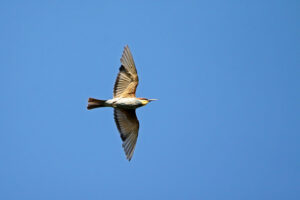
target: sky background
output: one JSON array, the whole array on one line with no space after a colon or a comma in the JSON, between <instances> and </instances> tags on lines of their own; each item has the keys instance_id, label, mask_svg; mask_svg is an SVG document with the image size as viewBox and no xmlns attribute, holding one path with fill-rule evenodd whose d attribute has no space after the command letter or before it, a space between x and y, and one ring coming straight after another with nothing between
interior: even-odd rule
<instances>
[{"instance_id":1,"label":"sky background","mask_svg":"<svg viewBox=\"0 0 300 200\"><path fill-rule=\"evenodd\" d=\"M0 8L0 156L0 199L6 200L125 199L202 199L208 200L300 199L300 103L300 1L91 1L73 1L0 1ZM111 99L113 85L117 75L123 48L127 43L130 47L137 66L140 81L137 93L139 97L160 99L136 111L141 125L133 159L128 163L121 146L121 140L113 119L113 110L109 108L99 109L90 111L86 110L88 96L103 99Z\"/></svg>"}]
</instances>

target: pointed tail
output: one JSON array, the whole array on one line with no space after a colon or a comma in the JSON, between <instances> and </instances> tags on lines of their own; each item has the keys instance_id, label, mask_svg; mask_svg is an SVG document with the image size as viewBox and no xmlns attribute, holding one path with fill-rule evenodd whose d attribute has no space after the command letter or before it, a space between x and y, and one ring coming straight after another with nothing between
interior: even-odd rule
<instances>
[{"instance_id":1,"label":"pointed tail","mask_svg":"<svg viewBox=\"0 0 300 200\"><path fill-rule=\"evenodd\" d=\"M89 98L88 100L88 104L87 108L88 110L100 107L104 107L108 106L106 104L106 100L100 100L92 98Z\"/></svg>"}]
</instances>

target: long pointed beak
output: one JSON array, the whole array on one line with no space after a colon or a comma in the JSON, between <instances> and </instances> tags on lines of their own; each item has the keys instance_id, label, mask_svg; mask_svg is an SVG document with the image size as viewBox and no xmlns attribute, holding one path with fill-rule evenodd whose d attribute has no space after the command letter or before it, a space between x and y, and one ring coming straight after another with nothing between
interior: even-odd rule
<instances>
[{"instance_id":1,"label":"long pointed beak","mask_svg":"<svg viewBox=\"0 0 300 200\"><path fill-rule=\"evenodd\" d=\"M149 99L148 98L149 102L159 100L157 99Z\"/></svg>"}]
</instances>

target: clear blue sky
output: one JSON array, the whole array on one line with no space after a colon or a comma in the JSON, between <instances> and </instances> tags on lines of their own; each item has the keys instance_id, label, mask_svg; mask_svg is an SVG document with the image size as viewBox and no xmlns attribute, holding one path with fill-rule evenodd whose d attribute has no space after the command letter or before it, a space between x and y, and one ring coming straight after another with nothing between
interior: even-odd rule
<instances>
[{"instance_id":1,"label":"clear blue sky","mask_svg":"<svg viewBox=\"0 0 300 200\"><path fill-rule=\"evenodd\" d=\"M54 200L139 199L203 199L207 200L300 199L300 120L300 1L260 1L151 1L72 1L0 1L0 86L1 90L0 107L0 200ZM112 97L112 90L119 66L123 48L127 43L130 47L136 63L140 79L137 96L160 99L136 111L140 122L140 131L135 153L131 162L126 160L111 109L86 110L88 96L107 100Z\"/></svg>"}]
</instances>

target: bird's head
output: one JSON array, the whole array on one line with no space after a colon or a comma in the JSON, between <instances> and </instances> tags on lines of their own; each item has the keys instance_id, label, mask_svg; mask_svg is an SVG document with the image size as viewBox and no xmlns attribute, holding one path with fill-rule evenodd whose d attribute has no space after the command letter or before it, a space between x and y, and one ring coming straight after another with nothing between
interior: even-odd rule
<instances>
[{"instance_id":1,"label":"bird's head","mask_svg":"<svg viewBox=\"0 0 300 200\"><path fill-rule=\"evenodd\" d=\"M158 99L150 99L142 98L138 98L140 101L142 105L143 106L147 105L149 102L157 100Z\"/></svg>"}]
</instances>

